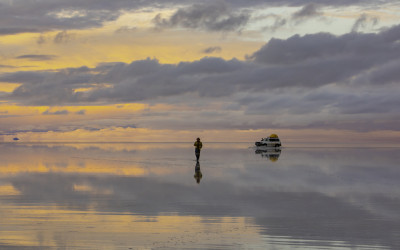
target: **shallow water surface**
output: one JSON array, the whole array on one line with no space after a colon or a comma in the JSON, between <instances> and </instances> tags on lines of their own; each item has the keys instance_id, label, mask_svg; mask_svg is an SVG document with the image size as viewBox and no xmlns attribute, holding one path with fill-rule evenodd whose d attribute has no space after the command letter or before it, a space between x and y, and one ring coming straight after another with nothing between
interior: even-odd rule
<instances>
[{"instance_id":1,"label":"shallow water surface","mask_svg":"<svg viewBox=\"0 0 400 250\"><path fill-rule=\"evenodd\" d=\"M79 143L57 144L2 143L0 147L0 249L177 249L322 249L400 249L400 148L284 148L280 150L258 151L245 143L204 143L200 164L196 164L193 146L189 143Z\"/></svg>"}]
</instances>

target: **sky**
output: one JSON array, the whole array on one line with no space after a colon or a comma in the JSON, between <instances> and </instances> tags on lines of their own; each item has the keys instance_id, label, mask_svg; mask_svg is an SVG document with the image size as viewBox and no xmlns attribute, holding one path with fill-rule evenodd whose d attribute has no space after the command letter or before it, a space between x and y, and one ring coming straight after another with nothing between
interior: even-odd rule
<instances>
[{"instance_id":1,"label":"sky","mask_svg":"<svg viewBox=\"0 0 400 250\"><path fill-rule=\"evenodd\" d=\"M204 141L251 142L276 132L284 143L323 143L400 144L400 28L400 2L393 0L322 0L318 1L302 0L233 0L217 1L145 0L0 0L0 141L8 142L17 137L22 141L80 141L163 142L192 141L199 136Z\"/></svg>"}]
</instances>

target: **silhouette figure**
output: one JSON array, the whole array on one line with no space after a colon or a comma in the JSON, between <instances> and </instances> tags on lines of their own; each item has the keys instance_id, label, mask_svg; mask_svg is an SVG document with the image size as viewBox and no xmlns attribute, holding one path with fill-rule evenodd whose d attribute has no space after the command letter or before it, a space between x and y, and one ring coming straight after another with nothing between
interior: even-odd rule
<instances>
[{"instance_id":1,"label":"silhouette figure","mask_svg":"<svg viewBox=\"0 0 400 250\"><path fill-rule=\"evenodd\" d=\"M194 177L195 178L197 183L200 184L200 180L202 179L202 173L200 169L200 163L197 161L195 168L195 172Z\"/></svg>"},{"instance_id":2,"label":"silhouette figure","mask_svg":"<svg viewBox=\"0 0 400 250\"><path fill-rule=\"evenodd\" d=\"M195 153L197 161L198 163L200 156L200 152L202 148L202 141L201 143L200 138L197 138L194 144L195 148Z\"/></svg>"}]
</instances>

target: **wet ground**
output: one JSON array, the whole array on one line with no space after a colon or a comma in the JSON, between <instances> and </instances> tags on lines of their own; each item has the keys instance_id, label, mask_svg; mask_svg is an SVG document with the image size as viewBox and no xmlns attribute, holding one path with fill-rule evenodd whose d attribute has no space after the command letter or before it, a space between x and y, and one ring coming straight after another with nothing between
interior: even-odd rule
<instances>
[{"instance_id":1,"label":"wet ground","mask_svg":"<svg viewBox=\"0 0 400 250\"><path fill-rule=\"evenodd\" d=\"M194 150L191 143L84 143L52 144L6 143L0 144L0 249L191 249L400 249L400 148L285 147L280 150L258 151L251 147L251 143L232 143L226 144L205 142L199 165L195 160Z\"/></svg>"}]
</instances>

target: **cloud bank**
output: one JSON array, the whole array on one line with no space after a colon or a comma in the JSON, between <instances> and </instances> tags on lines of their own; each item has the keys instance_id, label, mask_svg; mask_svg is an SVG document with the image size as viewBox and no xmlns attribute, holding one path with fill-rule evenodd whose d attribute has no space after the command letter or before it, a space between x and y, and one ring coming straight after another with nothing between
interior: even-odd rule
<instances>
[{"instance_id":1,"label":"cloud bank","mask_svg":"<svg viewBox=\"0 0 400 250\"><path fill-rule=\"evenodd\" d=\"M1 0L0 5L0 22L2 26L0 30L0 35L6 35L30 32L37 33L59 30L84 29L88 28L101 27L107 22L116 20L126 11L136 11L144 8L153 11L174 6L181 6L170 19L159 16L154 20L158 28L164 28L174 27L199 28L215 31L235 31L245 25L251 16L244 10L266 8L272 6L295 6L304 8L296 16L301 17L318 14L314 6L315 0L258 0L254 1L234 0L229 0L218 2L206 0L202 1L164 0L152 0L148 1L134 0L130 1L122 0L91 0L83 1L41 0L31 1L19 0L7 1ZM393 1L387 0L376 1L368 0L358 0L349 2L345 0L320 0L318 6L346 6L353 5L364 7L380 6Z\"/></svg>"},{"instance_id":2,"label":"cloud bank","mask_svg":"<svg viewBox=\"0 0 400 250\"><path fill-rule=\"evenodd\" d=\"M217 127L250 128L270 127L307 128L337 128L363 130L386 129L399 131L400 117L399 108L400 54L400 25L377 33L351 33L340 36L324 33L301 36L296 35L286 39L272 39L260 49L249 56L247 61L207 57L197 61L174 64L163 64L155 59L140 60L129 63L111 63L101 64L96 67L67 68L59 71L30 71L0 74L0 82L23 83L11 93L2 97L25 105L45 105L54 106L97 103L110 104L131 102L168 103L190 105L194 102L200 105L219 105L221 121L215 119L214 126L218 123ZM190 126L187 120L194 114L181 115L181 123ZM202 114L204 117L215 116L215 108ZM226 120L233 117L239 122L228 125ZM274 116L273 122L265 116ZM153 124L159 122L153 117Z\"/></svg>"}]
</instances>

